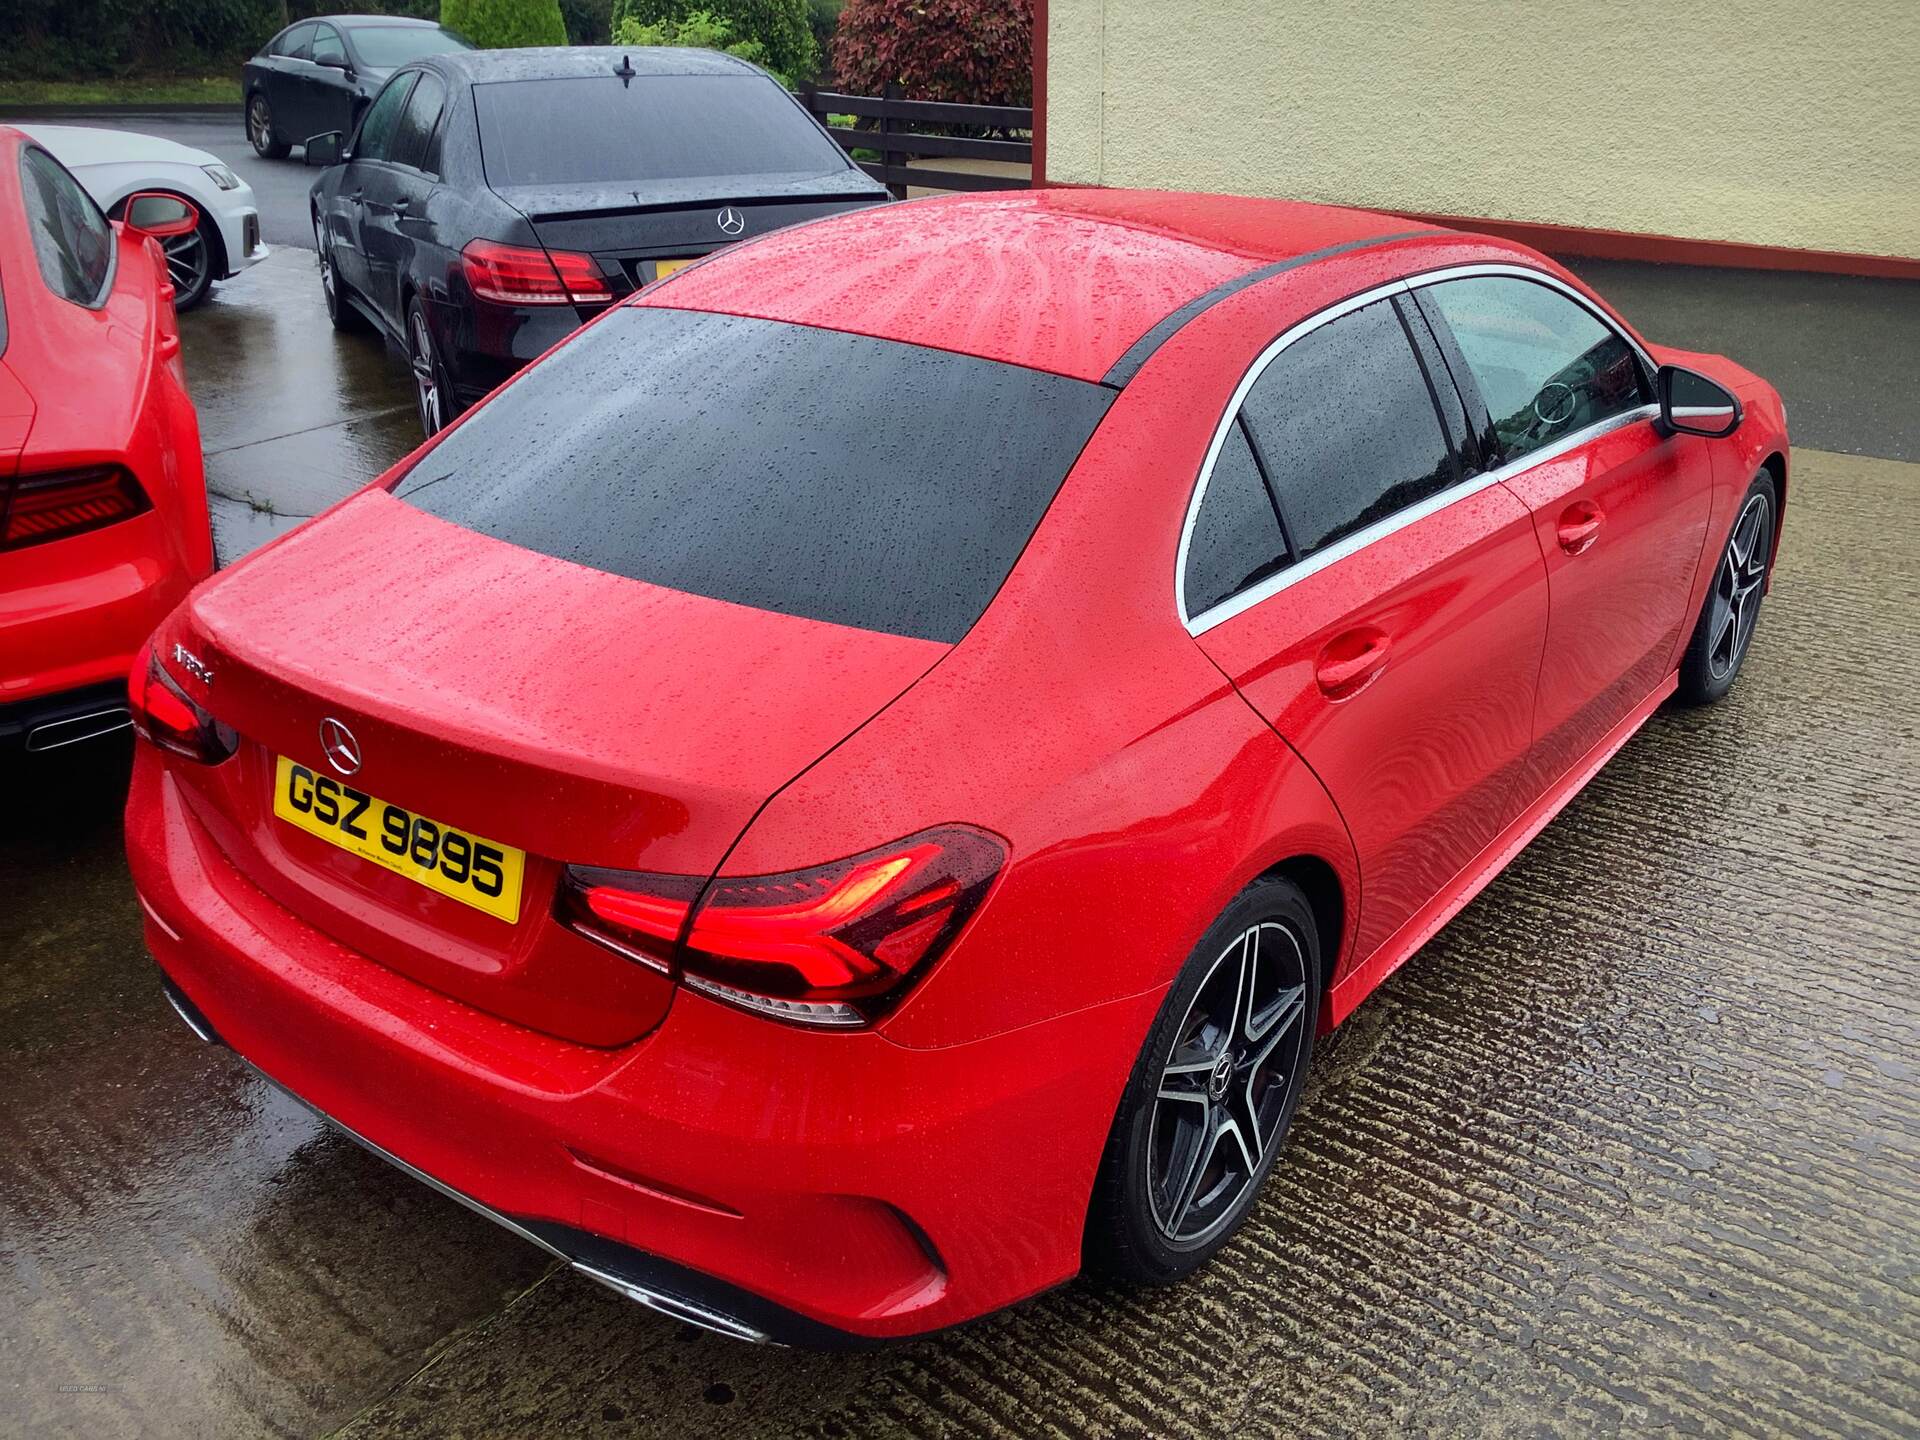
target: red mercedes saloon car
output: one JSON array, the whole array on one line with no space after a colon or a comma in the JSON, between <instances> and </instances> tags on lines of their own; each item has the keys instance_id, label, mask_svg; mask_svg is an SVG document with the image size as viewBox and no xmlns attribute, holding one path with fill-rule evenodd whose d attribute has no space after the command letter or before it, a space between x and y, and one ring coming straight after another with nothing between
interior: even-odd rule
<instances>
[{"instance_id":1,"label":"red mercedes saloon car","mask_svg":"<svg viewBox=\"0 0 1920 1440\"><path fill-rule=\"evenodd\" d=\"M19 131L0 125L0 749L53 749L127 727L126 669L147 635L214 566L197 421L184 381L171 285L155 237L191 230L194 215L180 200L157 194L129 196L126 223L110 222L59 160Z\"/></svg>"},{"instance_id":2,"label":"red mercedes saloon car","mask_svg":"<svg viewBox=\"0 0 1920 1440\"><path fill-rule=\"evenodd\" d=\"M1245 1218L1280 1146L1318 1033L1336 1025L1500 869L1667 698L1715 699L1747 655L1779 534L1789 449L1776 393L1729 361L1654 348L1566 271L1522 246L1350 210L1222 197L1067 190L923 201L797 227L704 260L607 311L373 486L202 586L164 625L134 677L142 733L127 819L131 863L169 995L189 1023L382 1154L600 1281L666 1313L741 1337L825 1344L919 1334L1020 1300L1094 1265L1139 1281L1170 1281L1207 1259Z\"/></svg>"}]
</instances>

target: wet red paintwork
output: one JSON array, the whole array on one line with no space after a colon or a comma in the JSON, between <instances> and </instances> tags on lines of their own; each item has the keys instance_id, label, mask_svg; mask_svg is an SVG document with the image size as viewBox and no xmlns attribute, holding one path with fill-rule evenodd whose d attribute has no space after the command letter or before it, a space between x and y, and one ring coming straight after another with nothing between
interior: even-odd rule
<instances>
[{"instance_id":1,"label":"wet red paintwork","mask_svg":"<svg viewBox=\"0 0 1920 1440\"><path fill-rule=\"evenodd\" d=\"M131 471L153 507L118 523L0 554L0 707L123 678L138 645L213 564L197 420L185 387L171 297L155 242L115 224L116 267L104 303L89 309L56 295L41 280L21 194L20 154L27 137L0 125L0 275L5 275L5 348L0 354L0 510L8 479L117 463Z\"/></svg>"},{"instance_id":2,"label":"wet red paintwork","mask_svg":"<svg viewBox=\"0 0 1920 1440\"><path fill-rule=\"evenodd\" d=\"M777 231L745 248L753 264L696 265L649 289L633 303L730 313L834 328L993 358L1096 382L1157 321L1216 286L1269 262L1359 239L1420 228L1400 217L1288 201L1156 192L1043 190L964 197L940 197L871 209L843 219Z\"/></svg>"},{"instance_id":3,"label":"wet red paintwork","mask_svg":"<svg viewBox=\"0 0 1920 1440\"><path fill-rule=\"evenodd\" d=\"M1438 512L1200 636L1190 637L1175 608L1174 569L1188 498L1229 394L1272 338L1333 301L1411 273L1486 260L1560 268L1506 243L1440 233L1337 254L1240 289L1172 334L1116 399L990 608L952 648L770 616L595 574L444 527L379 492L345 505L201 592L161 633L212 653L224 690L185 686L245 736L238 759L206 771L142 747L129 810L129 851L161 964L228 1039L276 1079L422 1169L504 1211L565 1222L684 1263L839 1328L875 1337L916 1333L1004 1305L1075 1272L1087 1198L1119 1092L1164 990L1207 925L1255 875L1293 864L1326 895L1330 1025L1413 951L1543 824L1664 695L1739 489L1786 437L1772 393L1718 361L1693 361L1744 387L1748 421L1730 442L1648 441L1649 428ZM685 272L639 301L799 319L1097 376L1168 309L1270 258L1404 225L1309 207L1080 192L909 205L777 236ZM812 1032L731 1008L649 975L621 987L553 921L548 901L561 862L753 876L796 870L954 821L1004 836L1012 858L961 939L875 1028ZM266 754L318 763L317 719L337 710L366 725L367 789L530 851L529 900L518 933L484 950L485 917L453 916L345 856L315 856L266 817ZM1590 493L1622 525L1598 579L1543 559L1541 526ZM1382 677L1338 702L1317 690L1311 671L1330 640L1373 627L1392 642ZM317 573L351 565L377 604L333 593Z\"/></svg>"}]
</instances>

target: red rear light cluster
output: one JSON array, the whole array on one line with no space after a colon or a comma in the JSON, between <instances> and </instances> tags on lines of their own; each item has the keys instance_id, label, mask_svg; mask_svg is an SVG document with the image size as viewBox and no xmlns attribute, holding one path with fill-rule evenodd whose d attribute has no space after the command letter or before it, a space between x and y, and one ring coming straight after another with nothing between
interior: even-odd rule
<instances>
[{"instance_id":1,"label":"red rear light cluster","mask_svg":"<svg viewBox=\"0 0 1920 1440\"><path fill-rule=\"evenodd\" d=\"M613 293L592 256L575 252L513 246L475 239L462 250L463 267L469 288L477 298L508 305L589 304L612 301Z\"/></svg>"},{"instance_id":2,"label":"red rear light cluster","mask_svg":"<svg viewBox=\"0 0 1920 1440\"><path fill-rule=\"evenodd\" d=\"M152 504L133 476L122 467L110 465L50 473L20 475L0 495L0 550L15 550L87 532L136 516L150 509Z\"/></svg>"},{"instance_id":3,"label":"red rear light cluster","mask_svg":"<svg viewBox=\"0 0 1920 1440\"><path fill-rule=\"evenodd\" d=\"M149 641L138 654L129 675L129 699L136 733L162 749L201 763L213 764L229 758L237 749L238 736L187 695L179 681L164 667Z\"/></svg>"},{"instance_id":4,"label":"red rear light cluster","mask_svg":"<svg viewBox=\"0 0 1920 1440\"><path fill-rule=\"evenodd\" d=\"M761 1013L815 1025L846 1026L868 1023L950 944L980 903L1008 856L1004 842L984 831L955 825L934 828L885 847L807 870L760 877L722 877L707 884L697 878L569 866L556 903L561 923L623 954L672 974L689 987Z\"/></svg>"}]
</instances>

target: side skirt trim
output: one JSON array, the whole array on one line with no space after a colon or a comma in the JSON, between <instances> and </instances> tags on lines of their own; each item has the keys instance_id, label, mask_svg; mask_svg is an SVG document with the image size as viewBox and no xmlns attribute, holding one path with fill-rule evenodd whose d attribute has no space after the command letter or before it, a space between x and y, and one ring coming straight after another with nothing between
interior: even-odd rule
<instances>
[{"instance_id":1,"label":"side skirt trim","mask_svg":"<svg viewBox=\"0 0 1920 1440\"><path fill-rule=\"evenodd\" d=\"M1368 995L1408 960L1498 875L1524 847L1553 820L1677 689L1678 675L1674 671L1571 768L1468 863L1450 885L1414 915L1347 978L1335 986L1329 996L1330 1024L1338 1025Z\"/></svg>"}]
</instances>

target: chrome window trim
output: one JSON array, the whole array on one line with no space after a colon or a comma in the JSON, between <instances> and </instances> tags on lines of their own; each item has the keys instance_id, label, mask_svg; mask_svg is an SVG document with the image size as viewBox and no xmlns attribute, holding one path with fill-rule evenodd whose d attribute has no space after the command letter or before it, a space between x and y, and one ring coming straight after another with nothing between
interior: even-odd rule
<instances>
[{"instance_id":1,"label":"chrome window trim","mask_svg":"<svg viewBox=\"0 0 1920 1440\"><path fill-rule=\"evenodd\" d=\"M1654 402L1605 418L1492 470L1479 472L1436 494L1383 518L1192 617L1186 609L1185 584L1189 551L1200 508L1225 437L1239 417L1245 396L1277 355L1312 331L1366 305L1450 280L1492 276L1510 277L1540 283L1569 297L1630 346L1651 371L1658 368L1642 346L1594 302L1551 274L1517 264L1486 263L1449 267L1391 281L1337 301L1287 329L1257 356L1233 391L1204 458L1186 512L1178 548L1174 580L1176 613L1189 634L1197 637L1317 572L1393 533L1501 481L1522 474L1604 434L1659 414Z\"/></svg>"},{"instance_id":2,"label":"chrome window trim","mask_svg":"<svg viewBox=\"0 0 1920 1440\"><path fill-rule=\"evenodd\" d=\"M1407 277L1405 282L1409 290L1423 288L1445 281L1481 277L1510 277L1538 283L1561 293L1592 314L1594 318L1628 344L1652 373L1659 366L1633 335L1624 329L1622 323L1590 297L1553 275L1521 264L1488 262L1454 267Z\"/></svg>"}]
</instances>

